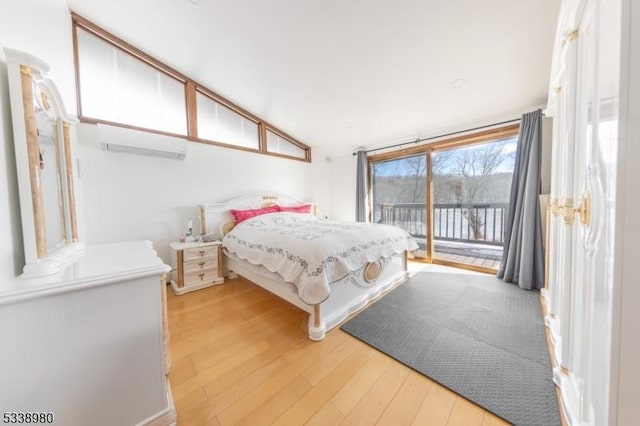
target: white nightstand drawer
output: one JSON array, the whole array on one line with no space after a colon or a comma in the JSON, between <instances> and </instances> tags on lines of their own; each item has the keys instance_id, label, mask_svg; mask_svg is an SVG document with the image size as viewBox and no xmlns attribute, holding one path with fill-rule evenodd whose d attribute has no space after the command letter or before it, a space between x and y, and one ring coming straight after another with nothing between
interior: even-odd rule
<instances>
[{"instance_id":1,"label":"white nightstand drawer","mask_svg":"<svg viewBox=\"0 0 640 426\"><path fill-rule=\"evenodd\" d=\"M189 248L184 250L183 259L184 262L188 262L206 258L215 258L217 262L218 250L219 250L217 245L214 246Z\"/></svg>"},{"instance_id":2,"label":"white nightstand drawer","mask_svg":"<svg viewBox=\"0 0 640 426\"><path fill-rule=\"evenodd\" d=\"M217 267L215 270L211 270L197 271L190 273L184 273L184 287L204 283L219 282L220 278L218 274Z\"/></svg>"},{"instance_id":3,"label":"white nightstand drawer","mask_svg":"<svg viewBox=\"0 0 640 426\"><path fill-rule=\"evenodd\" d=\"M218 269L218 261L217 256L215 258L211 257L187 262L185 262L183 267L184 269L184 275L189 274L195 272L201 272L207 270Z\"/></svg>"}]
</instances>

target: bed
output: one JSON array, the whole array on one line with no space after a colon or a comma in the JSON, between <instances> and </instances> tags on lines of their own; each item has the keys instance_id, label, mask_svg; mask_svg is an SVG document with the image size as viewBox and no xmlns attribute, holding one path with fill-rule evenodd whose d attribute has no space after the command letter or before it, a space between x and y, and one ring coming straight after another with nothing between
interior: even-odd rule
<instances>
[{"instance_id":1,"label":"bed","mask_svg":"<svg viewBox=\"0 0 640 426\"><path fill-rule=\"evenodd\" d=\"M398 228L385 225L330 221L316 217L313 205L285 195L257 194L233 199L225 203L209 203L200 205L201 229L206 234L223 240L225 274L230 278L240 275L309 313L308 335L311 340L321 341L328 331L381 295L403 282L407 277L407 252L417 249L417 244L407 232ZM260 215L253 215L253 209L262 209ZM251 212L245 221L244 212ZM239 219L238 224L231 212Z\"/></svg>"}]
</instances>

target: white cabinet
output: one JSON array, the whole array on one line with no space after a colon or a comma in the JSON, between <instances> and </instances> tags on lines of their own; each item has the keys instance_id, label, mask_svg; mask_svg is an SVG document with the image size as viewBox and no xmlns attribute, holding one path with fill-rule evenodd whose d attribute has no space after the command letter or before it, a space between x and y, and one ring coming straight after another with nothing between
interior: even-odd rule
<instances>
[{"instance_id":1,"label":"white cabinet","mask_svg":"<svg viewBox=\"0 0 640 426\"><path fill-rule=\"evenodd\" d=\"M546 320L554 346L555 357L554 380L559 387L568 424L593 425L614 424L616 404L611 398L617 391L612 371L616 368L616 359L612 354L616 332L613 322L616 317L614 295L614 265L616 213L618 128L620 117L620 72L621 0L584 0L580 1L564 1L561 9L552 71L548 112L554 119L551 200L549 281L548 288L543 291L548 313Z\"/></svg>"},{"instance_id":2,"label":"white cabinet","mask_svg":"<svg viewBox=\"0 0 640 426\"><path fill-rule=\"evenodd\" d=\"M213 242L173 243L169 246L173 249L172 264L175 270L174 278L171 282L172 288L175 294L180 295L187 292L204 288L224 282L222 263L222 253L221 249L222 245L218 240Z\"/></svg>"},{"instance_id":3,"label":"white cabinet","mask_svg":"<svg viewBox=\"0 0 640 426\"><path fill-rule=\"evenodd\" d=\"M163 299L163 276L169 271L147 241L87 246L62 274L39 279L15 279L0 290L0 378L0 412L39 412L52 413L56 424L77 425L174 424L176 417L166 376L168 367L164 344L166 340Z\"/></svg>"}]
</instances>

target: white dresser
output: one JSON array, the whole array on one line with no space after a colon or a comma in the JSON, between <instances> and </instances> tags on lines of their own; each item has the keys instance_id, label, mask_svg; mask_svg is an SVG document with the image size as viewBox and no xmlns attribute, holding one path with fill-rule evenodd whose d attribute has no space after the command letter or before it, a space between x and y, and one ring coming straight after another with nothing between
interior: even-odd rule
<instances>
[{"instance_id":1,"label":"white dresser","mask_svg":"<svg viewBox=\"0 0 640 426\"><path fill-rule=\"evenodd\" d=\"M166 274L170 269L156 254L150 242L144 241L85 246L82 201L82 181L78 170L76 119L68 115L57 87L48 75L49 65L26 52L3 48L6 58L21 216L25 264L22 276L0 284L0 411L3 423L29 423L69 425L169 425L177 422L167 378L169 363L169 338L166 309Z\"/></svg>"},{"instance_id":2,"label":"white dresser","mask_svg":"<svg viewBox=\"0 0 640 426\"><path fill-rule=\"evenodd\" d=\"M12 283L3 283L0 288L0 412L35 413L50 413L58 425L104 425L175 424L176 416L167 379L168 365L168 334L166 320L165 275L169 270L146 240L133 242L88 246L69 261L61 274L35 279L16 278Z\"/></svg>"}]
</instances>

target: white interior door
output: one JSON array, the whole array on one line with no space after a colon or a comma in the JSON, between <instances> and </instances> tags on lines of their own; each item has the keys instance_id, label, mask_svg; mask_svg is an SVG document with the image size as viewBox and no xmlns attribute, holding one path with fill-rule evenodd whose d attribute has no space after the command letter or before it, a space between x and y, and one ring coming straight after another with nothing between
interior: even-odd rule
<instances>
[{"instance_id":1,"label":"white interior door","mask_svg":"<svg viewBox=\"0 0 640 426\"><path fill-rule=\"evenodd\" d=\"M580 418L588 424L607 424L612 318L613 260L616 184L615 179L617 171L616 156L618 133L619 67L611 64L620 64L620 1L600 1L594 3L584 34L584 76L580 81L586 98L580 102L581 114L579 133L583 135L576 166L576 198L580 196L582 212L575 246L576 260L575 267L577 284L582 287L581 311L576 319L583 323L583 336L587 336L578 348L582 354L580 368L583 376Z\"/></svg>"},{"instance_id":2,"label":"white interior door","mask_svg":"<svg viewBox=\"0 0 640 426\"><path fill-rule=\"evenodd\" d=\"M613 271L614 217L618 103L618 67L611 64L619 64L619 1L608 1L605 8L603 0L586 2L579 28L577 50L577 71L574 154L571 168L573 187L572 199L574 216L565 207L564 215L573 231L569 254L569 296L566 301L569 308L564 315L569 324L564 343L563 362L565 379L562 386L571 423L599 425L607 423L609 385Z\"/></svg>"}]
</instances>

